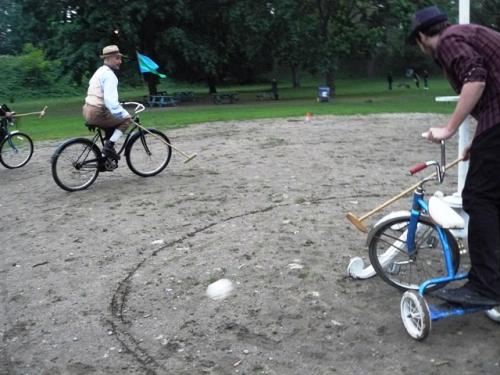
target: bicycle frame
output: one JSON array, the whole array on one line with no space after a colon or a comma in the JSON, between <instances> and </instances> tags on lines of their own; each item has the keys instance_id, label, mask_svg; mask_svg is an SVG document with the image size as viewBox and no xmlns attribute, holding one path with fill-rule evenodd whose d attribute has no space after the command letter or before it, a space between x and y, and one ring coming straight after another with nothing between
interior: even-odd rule
<instances>
[{"instance_id":1,"label":"bicycle frame","mask_svg":"<svg viewBox=\"0 0 500 375\"><path fill-rule=\"evenodd\" d=\"M126 137L123 143L117 153L121 155L124 151L132 135L136 130L141 133L145 132L134 123L140 124L140 120L137 114L144 110L144 106L142 104L133 102L122 103L125 105L136 105L135 112L132 117L132 126L130 130L126 132ZM93 127L89 127L89 130L95 129L96 134L94 136L92 140L92 146L97 145L98 141L104 147L105 138L102 133L103 129L94 125ZM95 160L86 160L88 153L87 154L82 165L100 161L103 159ZM145 146L147 150L147 145L145 145Z\"/></svg>"},{"instance_id":2,"label":"bicycle frame","mask_svg":"<svg viewBox=\"0 0 500 375\"><path fill-rule=\"evenodd\" d=\"M1 121L0 130L0 134L4 135L0 141L4 140L2 139L7 139L7 142L11 148L13 148L17 153L17 148L16 148L11 139L13 137L11 136L21 132L19 130L9 131L8 127L9 125L13 125L13 121L6 118L2 118Z\"/></svg>"},{"instance_id":3,"label":"bicycle frame","mask_svg":"<svg viewBox=\"0 0 500 375\"><path fill-rule=\"evenodd\" d=\"M123 143L117 153L120 154L125 150L126 146L127 145L130 138L136 129L139 129L138 131L141 132L143 131L140 129L135 125L133 125L131 129L126 133L126 137ZM93 146L99 142L102 146L103 144L104 146L105 138L102 133L102 129L100 128L96 128L96 133L93 138L92 141Z\"/></svg>"},{"instance_id":4,"label":"bicycle frame","mask_svg":"<svg viewBox=\"0 0 500 375\"><path fill-rule=\"evenodd\" d=\"M124 151L127 146L129 140L132 135L137 128L140 133L145 132L138 126L134 123L141 124L138 114L145 110L143 104L132 102L127 102L122 105L136 105L132 119L132 127L127 133L125 140L118 151L118 156ZM92 145L96 145L99 139L101 143L104 147L104 141L105 139L102 134L102 128L95 126L96 134L92 140Z\"/></svg>"},{"instance_id":5,"label":"bicycle frame","mask_svg":"<svg viewBox=\"0 0 500 375\"><path fill-rule=\"evenodd\" d=\"M433 278L426 281L419 286L419 293L423 295L428 287L438 284L458 280L464 279L467 277L467 273L456 273L454 268L451 249L445 232L443 228L436 224L435 228L438 234L440 242L442 246L445 260L446 270L446 276ZM412 206L406 241L408 251L411 256L416 250L415 235L417 231L419 219L422 213L427 214L429 213L428 203L424 198L425 192L422 186L419 186L414 192L412 200Z\"/></svg>"},{"instance_id":6,"label":"bicycle frame","mask_svg":"<svg viewBox=\"0 0 500 375\"><path fill-rule=\"evenodd\" d=\"M495 321L499 321L500 315L491 305L474 305L446 302L438 304L431 304L427 302L424 295L430 287L455 281L463 280L468 277L468 273L463 271L456 271L453 263L452 250L449 240L448 231L440 225L441 221L436 214L432 230L437 232L439 241L443 252L446 271L446 276L432 278L423 282L419 285L418 292L414 290L407 290L401 298L400 309L402 321L409 335L419 341L425 339L431 331L432 322L454 316L461 316L482 311L486 311L489 318ZM415 242L419 223L422 214L430 216L430 211L434 210L424 198L424 184L433 178L429 177L422 180L413 193L412 204L408 226L406 230L406 238L401 238L400 241L405 241L410 257L416 257L416 252L420 245ZM421 163L411 168L409 173L413 174L433 164L436 168L436 180L441 183L445 173L445 155L444 141L441 141L441 165L435 161ZM423 241L427 240L424 235Z\"/></svg>"}]
</instances>

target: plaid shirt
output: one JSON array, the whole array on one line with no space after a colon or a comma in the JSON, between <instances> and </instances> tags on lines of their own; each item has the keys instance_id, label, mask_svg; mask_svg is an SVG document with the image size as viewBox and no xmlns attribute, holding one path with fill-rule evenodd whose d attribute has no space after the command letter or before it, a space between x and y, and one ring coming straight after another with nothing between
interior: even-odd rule
<instances>
[{"instance_id":1,"label":"plaid shirt","mask_svg":"<svg viewBox=\"0 0 500 375\"><path fill-rule=\"evenodd\" d=\"M471 114L478 122L475 136L496 125L500 125L500 33L494 31L485 27L476 25L454 25L447 28L441 33L435 56L436 61L443 69L445 74L456 93L460 94L463 85L469 82L486 82L485 88L482 95Z\"/></svg>"}]
</instances>

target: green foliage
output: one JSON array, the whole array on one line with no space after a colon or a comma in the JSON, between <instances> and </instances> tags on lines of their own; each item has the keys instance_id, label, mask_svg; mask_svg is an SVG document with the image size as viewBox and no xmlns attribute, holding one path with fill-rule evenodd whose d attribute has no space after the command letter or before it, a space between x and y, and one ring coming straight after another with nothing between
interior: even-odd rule
<instances>
[{"instance_id":1,"label":"green foliage","mask_svg":"<svg viewBox=\"0 0 500 375\"><path fill-rule=\"evenodd\" d=\"M0 75L2 78L2 99L11 102L15 101L18 97L34 97L42 95L65 95L69 94L74 95L76 91L69 83L66 79L57 76L60 69L58 61L50 61L46 60L43 51L30 44L26 44L21 54L16 56L6 55L0 56Z\"/></svg>"},{"instance_id":2,"label":"green foliage","mask_svg":"<svg viewBox=\"0 0 500 375\"><path fill-rule=\"evenodd\" d=\"M22 27L22 22L21 7L17 2L9 0L0 0L0 55L20 52L22 48L23 40L26 36Z\"/></svg>"},{"instance_id":3,"label":"green foliage","mask_svg":"<svg viewBox=\"0 0 500 375\"><path fill-rule=\"evenodd\" d=\"M432 68L433 62L405 43L409 25L409 16L417 9L435 3L449 13L451 22L457 22L457 1L441 0L199 0L117 0L104 3L92 0L0 0L0 54L18 55L24 42L29 42L44 52L44 59L52 62L50 70L36 63L29 85L37 81L42 85L51 74L55 81L67 76L75 83L84 84L100 63L99 53L104 45L117 44L133 60L123 65L122 83L139 84L141 78L136 71L135 50L141 51L160 65L160 70L174 79L206 83L212 93L219 86L229 83L250 83L274 76L281 70L293 70L295 87L299 85L299 70L324 76L324 83L332 86L336 77L349 71L370 75L401 72L407 66L419 71ZM479 2L471 2L472 19L493 27L499 27L498 0L486 0ZM155 76L148 83L151 90L158 84Z\"/></svg>"},{"instance_id":4,"label":"green foliage","mask_svg":"<svg viewBox=\"0 0 500 375\"><path fill-rule=\"evenodd\" d=\"M500 4L499 0L484 0L482 1L471 1L472 15L472 22L478 23L495 29L500 32L500 15L499 8Z\"/></svg>"}]
</instances>

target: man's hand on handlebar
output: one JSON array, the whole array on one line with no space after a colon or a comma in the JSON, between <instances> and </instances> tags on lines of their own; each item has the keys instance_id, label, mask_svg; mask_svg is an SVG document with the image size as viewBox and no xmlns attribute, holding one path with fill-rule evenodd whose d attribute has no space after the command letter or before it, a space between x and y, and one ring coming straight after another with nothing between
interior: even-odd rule
<instances>
[{"instance_id":1,"label":"man's hand on handlebar","mask_svg":"<svg viewBox=\"0 0 500 375\"><path fill-rule=\"evenodd\" d=\"M449 138L453 135L447 128L448 127L432 127L434 128L430 128L427 132L422 133L422 136L427 139L433 142L439 143L441 140L445 140Z\"/></svg>"}]
</instances>

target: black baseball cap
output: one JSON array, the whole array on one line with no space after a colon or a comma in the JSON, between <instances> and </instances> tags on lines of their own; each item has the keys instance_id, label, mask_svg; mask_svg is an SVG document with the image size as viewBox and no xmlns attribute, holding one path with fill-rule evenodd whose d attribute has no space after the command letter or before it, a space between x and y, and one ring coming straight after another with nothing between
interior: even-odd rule
<instances>
[{"instance_id":1,"label":"black baseball cap","mask_svg":"<svg viewBox=\"0 0 500 375\"><path fill-rule=\"evenodd\" d=\"M411 31L408 37L408 42L413 45L417 44L416 43L416 37L419 32L424 30L434 25L448 20L447 15L441 11L436 5L430 6L420 10L414 13L411 19Z\"/></svg>"}]
</instances>

